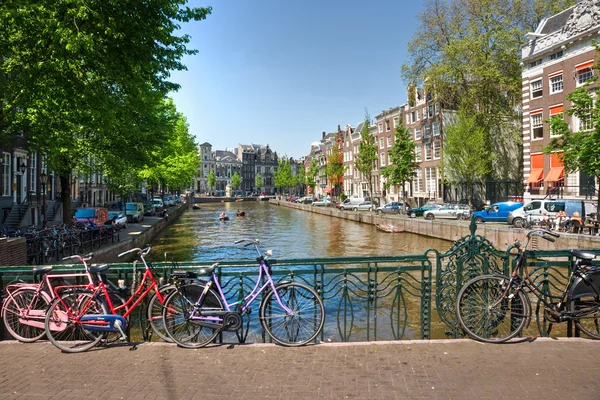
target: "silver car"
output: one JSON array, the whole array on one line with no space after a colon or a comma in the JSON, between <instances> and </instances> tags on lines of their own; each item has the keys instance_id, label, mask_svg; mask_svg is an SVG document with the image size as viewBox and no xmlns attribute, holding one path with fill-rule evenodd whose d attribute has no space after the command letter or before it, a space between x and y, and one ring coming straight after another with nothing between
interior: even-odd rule
<instances>
[{"instance_id":1,"label":"silver car","mask_svg":"<svg viewBox=\"0 0 600 400\"><path fill-rule=\"evenodd\" d=\"M466 219L470 218L471 211L468 205L447 204L438 209L429 210L424 213L424 218L428 220L432 220L437 218L444 219Z\"/></svg>"},{"instance_id":2,"label":"silver car","mask_svg":"<svg viewBox=\"0 0 600 400\"><path fill-rule=\"evenodd\" d=\"M373 203L370 201L365 201L357 205L354 205L352 208L353 211L373 211L375 207Z\"/></svg>"}]
</instances>

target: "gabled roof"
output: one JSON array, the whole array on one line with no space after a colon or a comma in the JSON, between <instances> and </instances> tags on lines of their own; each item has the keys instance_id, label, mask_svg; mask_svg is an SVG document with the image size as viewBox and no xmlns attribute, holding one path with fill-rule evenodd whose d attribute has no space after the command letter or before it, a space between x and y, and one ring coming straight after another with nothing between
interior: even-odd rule
<instances>
[{"instance_id":1,"label":"gabled roof","mask_svg":"<svg viewBox=\"0 0 600 400\"><path fill-rule=\"evenodd\" d=\"M575 6L573 6L559 13L548 18L539 28L537 33L544 34L549 34L557 31L563 28L566 24L569 18L572 14Z\"/></svg>"}]
</instances>

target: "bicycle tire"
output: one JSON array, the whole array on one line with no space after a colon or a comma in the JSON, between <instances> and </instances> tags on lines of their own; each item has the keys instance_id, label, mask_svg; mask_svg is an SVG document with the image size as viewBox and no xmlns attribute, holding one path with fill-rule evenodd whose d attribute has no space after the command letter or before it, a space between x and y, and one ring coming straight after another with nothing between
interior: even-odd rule
<instances>
[{"instance_id":1,"label":"bicycle tire","mask_svg":"<svg viewBox=\"0 0 600 400\"><path fill-rule=\"evenodd\" d=\"M86 330L80 322L77 322L70 316L79 317L84 308L88 307L86 311L86 315L93 314L108 314L107 309L105 304L92 296L90 292L71 291L54 300L50 306L46 315L45 324L45 333L51 343L60 350L67 353L76 353L83 352L97 345L105 337L105 333ZM68 314L65 307L70 309Z\"/></svg>"},{"instance_id":2,"label":"bicycle tire","mask_svg":"<svg viewBox=\"0 0 600 400\"><path fill-rule=\"evenodd\" d=\"M44 324L46 311L51 301L49 296L32 288L21 288L12 292L11 296L6 298L5 302L2 309L2 317L5 327L12 337L21 342L28 343L34 342L42 338L45 334ZM33 324L37 323L42 326L29 325L20 321L31 319ZM22 315L22 310L25 310L26 315Z\"/></svg>"},{"instance_id":3,"label":"bicycle tire","mask_svg":"<svg viewBox=\"0 0 600 400\"><path fill-rule=\"evenodd\" d=\"M572 300L569 304L570 312L574 315L579 316L575 319L575 323L579 330L588 336L595 339L600 339L600 299L597 297L588 297Z\"/></svg>"},{"instance_id":4,"label":"bicycle tire","mask_svg":"<svg viewBox=\"0 0 600 400\"><path fill-rule=\"evenodd\" d=\"M190 317L193 313L197 314L201 311L223 311L224 309L220 298L211 288L207 291L202 302L202 306L196 306L206 286L195 284L190 284L179 287L171 293L165 302L163 310L163 320L166 331L170 338L181 347L188 348L198 348L203 347L212 342L221 331L220 327L213 328L200 325L198 321L191 320ZM222 326L222 316L213 322Z\"/></svg>"},{"instance_id":5,"label":"bicycle tire","mask_svg":"<svg viewBox=\"0 0 600 400\"><path fill-rule=\"evenodd\" d=\"M323 303L320 297L311 287L295 282L290 282L277 285L274 291L269 292L264 298L260 307L260 318L263 328L276 343L285 346L301 346L314 340L323 328L325 317L325 311ZM289 316L277 301L276 291L284 305L294 311L294 315Z\"/></svg>"},{"instance_id":6,"label":"bicycle tire","mask_svg":"<svg viewBox=\"0 0 600 400\"><path fill-rule=\"evenodd\" d=\"M528 299L521 290L515 292L512 288L507 298L501 300L509 280L507 276L497 275L481 275L470 280L462 287L457 297L456 306L457 317L461 327L472 339L487 343L500 343L508 341L518 335L526 324L530 315L530 309Z\"/></svg>"},{"instance_id":7,"label":"bicycle tire","mask_svg":"<svg viewBox=\"0 0 600 400\"><path fill-rule=\"evenodd\" d=\"M163 321L163 304L161 304L155 292L148 302L146 310L146 318L140 318L140 322L142 325L142 330L145 331L148 323L153 332L161 339L167 342L174 342L169 336L165 328ZM159 291L164 298L166 303L166 299L172 291L177 289L175 285L165 285L159 288Z\"/></svg>"}]
</instances>

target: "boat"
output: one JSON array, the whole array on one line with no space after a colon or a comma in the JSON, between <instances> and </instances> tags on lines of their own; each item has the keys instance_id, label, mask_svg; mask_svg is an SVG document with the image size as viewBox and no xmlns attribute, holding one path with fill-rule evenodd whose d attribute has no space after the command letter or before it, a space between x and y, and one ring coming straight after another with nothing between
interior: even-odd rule
<instances>
[{"instance_id":1,"label":"boat","mask_svg":"<svg viewBox=\"0 0 600 400\"><path fill-rule=\"evenodd\" d=\"M384 232L393 233L399 233L403 232L403 229L397 227L392 225L384 225L376 224L376 228Z\"/></svg>"},{"instance_id":2,"label":"boat","mask_svg":"<svg viewBox=\"0 0 600 400\"><path fill-rule=\"evenodd\" d=\"M193 209L197 210L200 209L201 209L201 207L197 205L193 205L192 208Z\"/></svg>"},{"instance_id":3,"label":"boat","mask_svg":"<svg viewBox=\"0 0 600 400\"><path fill-rule=\"evenodd\" d=\"M223 212L219 215L219 220L224 221L228 221L229 219L229 215L228 217L227 213Z\"/></svg>"},{"instance_id":4,"label":"boat","mask_svg":"<svg viewBox=\"0 0 600 400\"><path fill-rule=\"evenodd\" d=\"M239 216L245 216L245 211L237 211L236 215Z\"/></svg>"}]
</instances>

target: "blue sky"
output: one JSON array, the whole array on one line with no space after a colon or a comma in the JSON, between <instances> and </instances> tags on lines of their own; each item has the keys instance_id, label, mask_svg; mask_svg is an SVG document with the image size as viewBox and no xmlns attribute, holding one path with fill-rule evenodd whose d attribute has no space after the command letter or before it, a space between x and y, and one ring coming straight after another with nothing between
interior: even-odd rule
<instances>
[{"instance_id":1,"label":"blue sky","mask_svg":"<svg viewBox=\"0 0 600 400\"><path fill-rule=\"evenodd\" d=\"M372 118L381 111L406 102L406 86L400 75L401 66L405 61L407 45L418 25L417 15L422 9L422 1L348 0L215 0L211 3L190 0L188 6L213 6L213 12L206 20L182 25L182 31L192 36L189 47L199 50L198 54L183 58L189 70L173 73L172 80L182 85L181 89L172 95L179 111L185 115L198 143L210 142L215 150L236 147L238 143L267 144L279 154L297 158L309 154L311 143L320 140L323 131L333 132L349 123L354 126L364 118L366 108Z\"/></svg>"}]
</instances>

